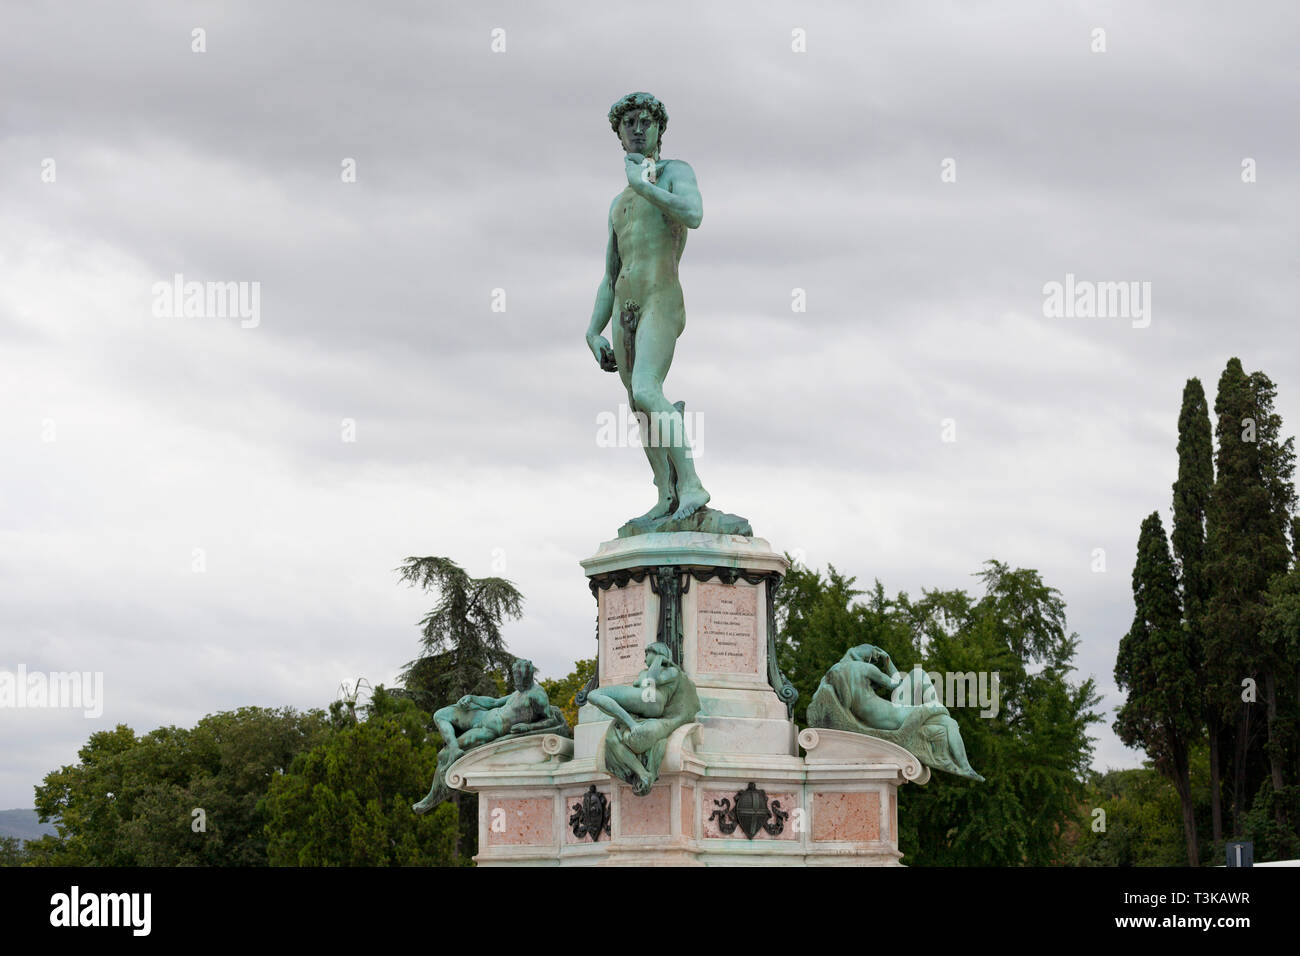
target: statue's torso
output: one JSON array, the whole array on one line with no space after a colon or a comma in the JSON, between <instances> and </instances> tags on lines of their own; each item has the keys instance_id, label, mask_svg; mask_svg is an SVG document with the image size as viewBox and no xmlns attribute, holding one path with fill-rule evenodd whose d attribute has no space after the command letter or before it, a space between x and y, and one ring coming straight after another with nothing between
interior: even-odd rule
<instances>
[{"instance_id":1,"label":"statue's torso","mask_svg":"<svg viewBox=\"0 0 1300 956\"><path fill-rule=\"evenodd\" d=\"M621 266L615 285L616 296L620 301L631 297L639 302L665 290L671 290L680 296L677 265L685 245L687 228L674 220L648 200L638 195L629 185L613 204L611 215ZM665 188L669 184L660 179Z\"/></svg>"},{"instance_id":2,"label":"statue's torso","mask_svg":"<svg viewBox=\"0 0 1300 956\"><path fill-rule=\"evenodd\" d=\"M531 723L543 716L536 712L540 709L532 693L516 691L510 695L509 699L499 707L485 712L484 719L484 726L499 734L507 733L512 725L519 723Z\"/></svg>"}]
</instances>

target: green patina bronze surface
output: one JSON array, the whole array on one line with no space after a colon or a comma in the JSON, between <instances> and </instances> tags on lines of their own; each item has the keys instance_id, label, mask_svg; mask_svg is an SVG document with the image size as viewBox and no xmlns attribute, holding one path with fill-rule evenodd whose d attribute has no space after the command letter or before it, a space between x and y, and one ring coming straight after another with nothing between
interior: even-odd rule
<instances>
[{"instance_id":1,"label":"green patina bronze surface","mask_svg":"<svg viewBox=\"0 0 1300 956\"><path fill-rule=\"evenodd\" d=\"M725 535L753 536L752 528L748 520L740 516L705 507L686 518L676 518L671 515L656 519L632 519L619 528L618 537L623 538L635 535L656 532L701 532Z\"/></svg>"},{"instance_id":2,"label":"green patina bronze surface","mask_svg":"<svg viewBox=\"0 0 1300 956\"><path fill-rule=\"evenodd\" d=\"M549 702L546 691L534 681L534 665L530 660L516 659L511 669L516 691L501 698L467 694L455 704L441 708L433 715L434 722L444 741L444 746L439 753L434 780L428 795L412 807L416 813L426 813L451 795L446 783L446 769L466 752L503 737L524 736L542 733L554 733L571 738L572 732L562 712Z\"/></svg>"},{"instance_id":3,"label":"green patina bronze surface","mask_svg":"<svg viewBox=\"0 0 1300 956\"><path fill-rule=\"evenodd\" d=\"M850 649L823 677L806 711L809 726L860 733L895 743L912 753L926 766L978 781L985 779L970 766L957 723L939 700L930 678L919 668L904 674L899 672L887 652L873 645L864 644ZM891 692L895 700L882 698L876 691L877 686Z\"/></svg>"},{"instance_id":4,"label":"green patina bronze surface","mask_svg":"<svg viewBox=\"0 0 1300 956\"><path fill-rule=\"evenodd\" d=\"M605 735L604 770L631 785L638 796L647 795L655 782L672 733L695 719L699 712L700 702L696 687L683 670L673 663L671 650L666 644L655 642L645 648L646 666L630 686L601 687L590 691L586 700L613 719Z\"/></svg>"},{"instance_id":5,"label":"green patina bronze surface","mask_svg":"<svg viewBox=\"0 0 1300 956\"><path fill-rule=\"evenodd\" d=\"M662 391L677 341L685 327L684 297L678 277L678 266L689 229L699 228L702 218L702 201L692 168L685 161L660 158L660 144L669 119L662 103L648 92L627 94L612 106L607 118L625 150L624 170L627 186L610 204L605 268L586 335L587 343L602 370L619 373L632 410L655 424L653 440L643 433L642 443L653 473L658 496L653 508L622 526L619 537L648 532L683 530L752 535L746 519L705 508L711 496L699 480L686 436L683 403L670 403ZM601 334L613 320L613 345Z\"/></svg>"}]
</instances>

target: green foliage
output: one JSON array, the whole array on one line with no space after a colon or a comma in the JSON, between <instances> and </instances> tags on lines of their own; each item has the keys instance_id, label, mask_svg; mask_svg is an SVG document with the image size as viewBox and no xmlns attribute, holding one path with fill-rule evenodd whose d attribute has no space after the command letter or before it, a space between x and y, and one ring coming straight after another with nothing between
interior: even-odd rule
<instances>
[{"instance_id":1,"label":"green foliage","mask_svg":"<svg viewBox=\"0 0 1300 956\"><path fill-rule=\"evenodd\" d=\"M1290 786L1284 786L1275 797L1271 781L1266 781L1269 807L1276 826L1286 829L1290 836L1287 841L1275 836L1268 837L1269 845L1293 845L1300 836L1300 776L1294 775L1300 772L1300 557L1290 571L1274 578L1267 593L1264 623L1261 638L1264 652L1277 672L1272 687L1276 696L1270 739L1265 746L1265 753L1282 767L1295 768ZM1246 828L1258 825L1254 821L1260 801L1258 795ZM1300 858L1299 851L1289 858Z\"/></svg>"},{"instance_id":2,"label":"green foliage","mask_svg":"<svg viewBox=\"0 0 1300 956\"><path fill-rule=\"evenodd\" d=\"M1178 866L1186 863L1184 834L1179 824L1179 798L1171 781L1147 763L1143 768L1094 774L1084 801L1085 824L1065 832L1067 865L1115 866ZM1300 790L1291 786L1276 796L1265 779L1251 806L1240 838L1253 842L1256 863L1300 858L1300 840L1291 828L1277 823L1279 804L1285 817L1300 810ZM1202 822L1197 838L1206 849L1201 864L1223 866L1227 840L1212 844L1206 825L1209 818L1210 782L1207 746L1201 742L1190 752L1190 778L1196 818ZM1095 830L1094 809L1104 810L1104 832Z\"/></svg>"},{"instance_id":3,"label":"green foliage","mask_svg":"<svg viewBox=\"0 0 1300 956\"><path fill-rule=\"evenodd\" d=\"M32 866L54 866L65 865L66 859L65 843L57 837L47 834L36 840L27 840L22 848L20 861L13 865Z\"/></svg>"},{"instance_id":4,"label":"green foliage","mask_svg":"<svg viewBox=\"0 0 1300 956\"><path fill-rule=\"evenodd\" d=\"M924 668L943 673L998 672L1001 703L996 715L985 717L975 707L949 708L960 727L972 765L989 779L983 785L959 782L940 774L925 787L900 791L900 812L916 835L908 862L917 865L1047 865L1060 861L1059 837L1063 827L1076 820L1092 753L1089 725L1101 719L1092 709L1099 701L1092 678L1076 683L1069 679L1079 638L1066 630L1065 604L1057 590L1044 584L1037 572L990 561L980 575L986 593L964 613L959 595L930 593L911 613L913 633L932 635L923 640Z\"/></svg>"},{"instance_id":5,"label":"green foliage","mask_svg":"<svg viewBox=\"0 0 1300 956\"><path fill-rule=\"evenodd\" d=\"M27 855L23 847L23 841L15 837L7 836L0 836L0 867L14 867L23 865L27 859Z\"/></svg>"},{"instance_id":6,"label":"green foliage","mask_svg":"<svg viewBox=\"0 0 1300 956\"><path fill-rule=\"evenodd\" d=\"M337 729L313 749L297 758L288 772L275 779L265 800L269 863L281 866L446 866L464 862L456 858L457 807L446 803L424 817L413 813L410 806L424 795L434 774L437 750L426 738L427 716L411 700L394 696L379 686L374 691L364 719Z\"/></svg>"},{"instance_id":7,"label":"green foliage","mask_svg":"<svg viewBox=\"0 0 1300 956\"><path fill-rule=\"evenodd\" d=\"M539 680L538 682L546 692L550 703L560 709L571 727L576 726L578 719L578 708L575 698L578 691L582 689L596 669L596 659L581 659L576 662L572 671L566 677Z\"/></svg>"},{"instance_id":8,"label":"green foliage","mask_svg":"<svg viewBox=\"0 0 1300 956\"><path fill-rule=\"evenodd\" d=\"M325 734L324 713L248 707L204 717L194 728L163 727L138 738L126 725L93 734L79 752L79 763L51 772L36 790L36 808L43 821L54 821L60 835L29 843L28 850L42 865L110 866L266 865L266 842L262 830L265 822L259 804L275 777L286 769L294 757ZM202 810L203 829L195 830L195 809Z\"/></svg>"},{"instance_id":9,"label":"green foliage","mask_svg":"<svg viewBox=\"0 0 1300 956\"><path fill-rule=\"evenodd\" d=\"M403 582L440 593L438 604L419 622L422 629L422 656L406 664L399 678L405 691L417 705L430 713L466 694L491 695L506 681L512 659L500 632L503 619L521 617L523 597L511 582L498 577L473 578L447 557L409 557L397 571Z\"/></svg>"},{"instance_id":10,"label":"green foliage","mask_svg":"<svg viewBox=\"0 0 1300 956\"><path fill-rule=\"evenodd\" d=\"M1059 860L1059 835L1064 825L1077 820L1092 748L1086 729L1101 718L1090 709L1099 701L1092 679L1074 684L1068 678L1079 639L1065 630L1065 606L1058 592L1043 583L1037 572L990 561L979 575L986 591L978 601L963 591L927 591L915 602L904 593L890 601L877 580L866 603L855 602L854 581L830 567L826 576L796 566L778 594L778 658L806 704L822 675L851 646L870 642L888 650L901 670L919 663L925 670L945 674L998 673L998 712L982 717L979 706L949 707L959 725L972 765L989 779L980 785L937 772L925 787L907 787L900 791L900 843L909 865L1045 865Z\"/></svg>"},{"instance_id":11,"label":"green foliage","mask_svg":"<svg viewBox=\"0 0 1300 956\"><path fill-rule=\"evenodd\" d=\"M1300 559L1288 573L1274 578L1268 590L1262 640L1266 653L1279 663L1280 676L1277 682L1278 704L1275 730L1279 739L1290 744L1282 753L1282 759L1296 764L1300 750L1300 611ZM1300 814L1293 818L1300 822Z\"/></svg>"},{"instance_id":12,"label":"green foliage","mask_svg":"<svg viewBox=\"0 0 1300 956\"><path fill-rule=\"evenodd\" d=\"M1142 768L1110 771L1092 775L1084 802L1086 811L1084 824L1067 832L1064 862L1070 865L1123 867L1142 866L1177 866L1186 864L1186 845L1180 817L1180 800L1169 780L1148 765ZM1099 818L1092 812L1099 808L1105 815ZM1094 828L1104 824L1104 831Z\"/></svg>"},{"instance_id":13,"label":"green foliage","mask_svg":"<svg viewBox=\"0 0 1300 956\"><path fill-rule=\"evenodd\" d=\"M1243 836L1254 844L1254 859L1259 862L1300 859L1300 836L1289 822L1300 819L1300 787L1288 785L1275 793L1270 780L1266 778L1262 783L1244 820Z\"/></svg>"}]
</instances>

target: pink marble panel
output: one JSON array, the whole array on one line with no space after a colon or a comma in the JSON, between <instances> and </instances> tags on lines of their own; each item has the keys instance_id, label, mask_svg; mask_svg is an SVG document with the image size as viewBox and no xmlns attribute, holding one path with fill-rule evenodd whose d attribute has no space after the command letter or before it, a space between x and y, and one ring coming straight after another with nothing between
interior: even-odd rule
<instances>
[{"instance_id":1,"label":"pink marble panel","mask_svg":"<svg viewBox=\"0 0 1300 956\"><path fill-rule=\"evenodd\" d=\"M623 788L620 793L618 832L621 837L656 836L667 836L671 834L671 786L655 786L648 795L637 797L630 788Z\"/></svg>"},{"instance_id":2,"label":"pink marble panel","mask_svg":"<svg viewBox=\"0 0 1300 956\"><path fill-rule=\"evenodd\" d=\"M695 839L695 788L683 786L681 792L681 834L688 839Z\"/></svg>"},{"instance_id":3,"label":"pink marble panel","mask_svg":"<svg viewBox=\"0 0 1300 956\"><path fill-rule=\"evenodd\" d=\"M544 845L554 842L554 798L548 797L503 799L491 797L485 794L479 797L486 803L487 825L487 841L489 845Z\"/></svg>"},{"instance_id":4,"label":"pink marble panel","mask_svg":"<svg viewBox=\"0 0 1300 956\"><path fill-rule=\"evenodd\" d=\"M729 834L722 832L719 818L712 815L723 808L716 802L726 799L733 810L736 804L737 790L702 790L703 836L707 839L746 839L745 834L739 827ZM768 790L767 795L770 808L773 802L778 802L782 811L791 814L784 821L782 832L775 837L760 828L753 840L794 840L798 838L794 828L796 816L793 812L798 806L798 796L793 792ZM775 819L769 819L768 823L773 823Z\"/></svg>"},{"instance_id":5,"label":"pink marble panel","mask_svg":"<svg viewBox=\"0 0 1300 956\"><path fill-rule=\"evenodd\" d=\"M819 842L835 841L856 842L876 841L880 839L880 794L875 791L861 792L814 792L812 804L813 818L813 840Z\"/></svg>"}]
</instances>

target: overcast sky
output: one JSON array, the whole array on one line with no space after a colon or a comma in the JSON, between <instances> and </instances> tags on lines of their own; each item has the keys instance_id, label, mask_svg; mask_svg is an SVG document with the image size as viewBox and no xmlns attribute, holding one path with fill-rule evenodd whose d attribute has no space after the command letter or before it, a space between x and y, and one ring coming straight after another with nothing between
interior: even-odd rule
<instances>
[{"instance_id":1,"label":"overcast sky","mask_svg":"<svg viewBox=\"0 0 1300 956\"><path fill-rule=\"evenodd\" d=\"M0 713L0 808L32 806L34 786L96 731L123 721L139 732L243 705L325 707L345 679L389 683L418 650L417 622L435 598L399 585L393 570L406 555L449 555L474 575L505 574L526 594L525 618L506 626L508 645L554 677L594 652L594 605L578 562L654 501L649 469L638 449L598 447L596 419L623 398L615 377L600 372L582 340L603 266L609 200L625 186L621 150L605 119L610 103L632 89L655 92L670 112L663 154L694 166L706 210L680 264L688 320L665 391L704 417L700 474L720 509L745 515L774 548L897 590L968 587L987 558L1036 569L1062 592L1081 642L1077 665L1106 695L1095 766L1137 765L1112 732L1115 650L1132 617L1130 577L1140 520L1154 509L1168 522L1182 384L1199 375L1211 396L1229 355L1273 377L1288 435L1300 420L1296 323L1300 10L1288 3L501 4L497 3L2 3L0 11L0 669L103 671L104 715L29 710ZM260 318L155 316L153 286L180 273L186 280L260 283ZM1150 318L1044 316L1044 284L1078 280L1150 282ZM807 312L791 311L794 288L806 290Z\"/></svg>"}]
</instances>

